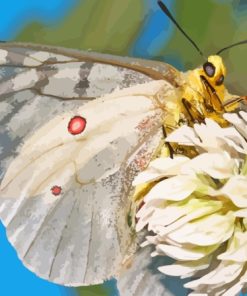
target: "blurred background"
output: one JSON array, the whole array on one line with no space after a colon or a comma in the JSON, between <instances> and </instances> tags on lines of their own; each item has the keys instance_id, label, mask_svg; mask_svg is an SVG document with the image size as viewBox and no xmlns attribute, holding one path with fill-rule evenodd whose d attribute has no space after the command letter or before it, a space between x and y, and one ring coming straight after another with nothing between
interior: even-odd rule
<instances>
[{"instance_id":1,"label":"blurred background","mask_svg":"<svg viewBox=\"0 0 247 296\"><path fill-rule=\"evenodd\" d=\"M155 0L103 0L51 0L47 1L35 0L0 0L1 7L0 16L0 40L7 41L18 41L61 46L125 56L139 57L164 61L171 64L181 71L192 69L203 63L202 58L160 10ZM247 39L247 0L206 0L202 1L194 0L164 0L180 24L206 55L213 54L222 48L235 42ZM24 268L17 258L15 252L8 243L6 239L4 228L0 225L0 284L0 295L6 295L10 296L21 295L29 296L33 295L62 296L76 295L85 296L117 296L115 279L102 285L74 289L61 287L41 280ZM222 55L228 70L226 83L231 92L238 94L247 95L246 77L247 61L247 45L242 45L225 52Z\"/></svg>"}]
</instances>

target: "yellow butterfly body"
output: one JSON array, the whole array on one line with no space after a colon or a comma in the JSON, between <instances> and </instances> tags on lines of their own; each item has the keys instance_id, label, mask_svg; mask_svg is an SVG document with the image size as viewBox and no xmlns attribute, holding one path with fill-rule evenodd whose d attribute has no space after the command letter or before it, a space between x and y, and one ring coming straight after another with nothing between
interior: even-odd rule
<instances>
[{"instance_id":1,"label":"yellow butterfly body","mask_svg":"<svg viewBox=\"0 0 247 296\"><path fill-rule=\"evenodd\" d=\"M223 125L227 124L222 117L222 114L227 111L231 111L238 107L238 100L234 100L230 105L225 104L232 99L236 98L236 96L229 94L223 82L226 74L226 68L221 57L216 55L208 56L207 62L203 65L209 64L214 66L214 73L211 78L206 72L205 67L200 67L187 72L178 74L178 82L179 86L174 95L169 94L170 97L164 100L167 113L165 116L164 126L167 126L168 131L179 125L184 123L193 124L196 122L202 122L206 118L211 118Z\"/></svg>"}]
</instances>

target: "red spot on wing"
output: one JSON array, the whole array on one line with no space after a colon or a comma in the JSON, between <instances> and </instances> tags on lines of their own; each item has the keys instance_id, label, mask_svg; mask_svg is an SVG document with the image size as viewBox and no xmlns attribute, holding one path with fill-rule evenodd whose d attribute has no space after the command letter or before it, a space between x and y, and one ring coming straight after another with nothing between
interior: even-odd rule
<instances>
[{"instance_id":1,"label":"red spot on wing","mask_svg":"<svg viewBox=\"0 0 247 296\"><path fill-rule=\"evenodd\" d=\"M56 196L60 195L62 190L63 189L59 186L56 185L52 187L51 190L52 194Z\"/></svg>"},{"instance_id":2,"label":"red spot on wing","mask_svg":"<svg viewBox=\"0 0 247 296\"><path fill-rule=\"evenodd\" d=\"M68 125L68 129L69 133L73 135L77 135L81 133L85 130L86 124L86 119L80 116L76 116L72 118L71 119Z\"/></svg>"}]
</instances>

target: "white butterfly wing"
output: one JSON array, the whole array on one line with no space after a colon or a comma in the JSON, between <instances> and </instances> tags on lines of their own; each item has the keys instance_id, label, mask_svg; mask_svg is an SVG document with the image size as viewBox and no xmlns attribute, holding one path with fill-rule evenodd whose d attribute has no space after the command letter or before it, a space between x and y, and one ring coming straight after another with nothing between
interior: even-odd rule
<instances>
[{"instance_id":1,"label":"white butterfly wing","mask_svg":"<svg viewBox=\"0 0 247 296\"><path fill-rule=\"evenodd\" d=\"M164 81L155 81L136 87L130 88L91 102L83 106L57 116L39 129L27 135L31 135L16 152L17 156L9 165L1 184L0 217L7 229L8 238L17 250L18 255L27 267L43 278L63 285L76 286L102 282L106 278L117 275L122 265L123 260L134 252L136 243L127 223L127 219L130 203L127 198L134 175L148 163L162 136L161 129L163 111L158 108L153 97L161 88L171 89L171 85ZM86 119L86 127L83 133L72 136L68 131L68 123L76 114ZM21 112L18 120L20 133L22 124L29 112ZM54 195L52 190L54 186L61 189L60 195ZM11 129L8 123L7 127L8 133ZM5 159L2 166L6 168ZM40 115L46 117L44 113Z\"/></svg>"},{"instance_id":2,"label":"white butterfly wing","mask_svg":"<svg viewBox=\"0 0 247 296\"><path fill-rule=\"evenodd\" d=\"M60 99L77 99L94 98L111 92L117 88L124 88L141 83L154 80L165 79L171 83L175 83L178 73L175 69L165 63L101 54L90 52L85 52L69 49L18 43L2 43L0 46L0 74L2 78L0 82L0 95L12 94L20 91L29 90L38 95L46 95Z\"/></svg>"},{"instance_id":3,"label":"white butterfly wing","mask_svg":"<svg viewBox=\"0 0 247 296\"><path fill-rule=\"evenodd\" d=\"M62 99L79 99L94 98L110 92L117 88L123 88L140 83L154 80L143 73L138 72L120 65L113 65L105 63L104 56L100 58L95 54L91 54L90 59L85 55L77 51L69 50L57 50L44 47L27 48L22 44L10 44L0 44L0 75L1 79L0 84L0 95L6 95L15 93L21 91L28 90L37 95L44 95ZM62 55L63 51L66 55Z\"/></svg>"}]
</instances>

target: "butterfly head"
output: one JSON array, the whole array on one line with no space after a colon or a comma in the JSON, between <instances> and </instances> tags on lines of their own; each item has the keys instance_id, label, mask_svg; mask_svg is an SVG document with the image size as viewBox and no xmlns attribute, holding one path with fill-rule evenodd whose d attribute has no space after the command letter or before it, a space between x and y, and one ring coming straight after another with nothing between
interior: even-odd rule
<instances>
[{"instance_id":1,"label":"butterfly head","mask_svg":"<svg viewBox=\"0 0 247 296\"><path fill-rule=\"evenodd\" d=\"M213 56L209 56L207 60L203 65L203 73L204 75L213 87L217 89L219 87L223 85L226 73L226 69L222 59L219 55L211 55Z\"/></svg>"}]
</instances>

